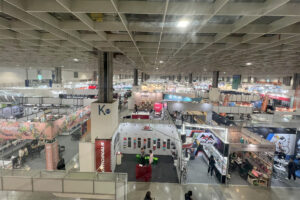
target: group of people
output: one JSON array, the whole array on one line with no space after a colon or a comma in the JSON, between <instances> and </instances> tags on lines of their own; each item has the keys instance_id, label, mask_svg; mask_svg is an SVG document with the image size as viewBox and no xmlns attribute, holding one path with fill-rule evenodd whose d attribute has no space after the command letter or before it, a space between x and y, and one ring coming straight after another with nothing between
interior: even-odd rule
<instances>
[{"instance_id":1,"label":"group of people","mask_svg":"<svg viewBox=\"0 0 300 200\"><path fill-rule=\"evenodd\" d=\"M155 198L151 197L151 192L149 191L148 190L145 196L144 200L155 200ZM187 191L189 192L185 193L185 197L184 195L185 200L192 200L192 191Z\"/></svg>"},{"instance_id":2,"label":"group of people","mask_svg":"<svg viewBox=\"0 0 300 200\"><path fill-rule=\"evenodd\" d=\"M145 149L143 148L141 148L141 163L142 165L146 165L146 161L145 158L146 154L145 153ZM149 163L147 164L151 165L153 162L154 155L152 151L153 150L149 150Z\"/></svg>"}]
</instances>

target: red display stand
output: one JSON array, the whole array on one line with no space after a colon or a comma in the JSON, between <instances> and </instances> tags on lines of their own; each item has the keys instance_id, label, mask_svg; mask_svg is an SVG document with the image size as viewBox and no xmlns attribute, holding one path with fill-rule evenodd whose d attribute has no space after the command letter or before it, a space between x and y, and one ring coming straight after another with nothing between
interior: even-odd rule
<instances>
[{"instance_id":1,"label":"red display stand","mask_svg":"<svg viewBox=\"0 0 300 200\"><path fill-rule=\"evenodd\" d=\"M136 166L136 179L143 180L146 182L149 182L151 180L152 174L152 169L151 165L144 166L140 166L138 163Z\"/></svg>"},{"instance_id":2,"label":"red display stand","mask_svg":"<svg viewBox=\"0 0 300 200\"><path fill-rule=\"evenodd\" d=\"M132 114L131 118L132 116L132 119L149 119L150 118L149 114Z\"/></svg>"}]
</instances>

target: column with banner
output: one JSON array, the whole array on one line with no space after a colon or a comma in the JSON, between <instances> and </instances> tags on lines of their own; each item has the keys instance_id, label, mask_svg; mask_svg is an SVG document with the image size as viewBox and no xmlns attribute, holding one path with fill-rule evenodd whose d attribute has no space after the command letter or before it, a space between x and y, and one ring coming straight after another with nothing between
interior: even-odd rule
<instances>
[{"instance_id":1,"label":"column with banner","mask_svg":"<svg viewBox=\"0 0 300 200\"><path fill-rule=\"evenodd\" d=\"M112 172L111 163L111 157L113 152L111 152L111 139L118 127L118 102L116 101L112 103L92 103L91 112L91 141L95 141L95 161L94 165L96 171L101 172Z\"/></svg>"}]
</instances>

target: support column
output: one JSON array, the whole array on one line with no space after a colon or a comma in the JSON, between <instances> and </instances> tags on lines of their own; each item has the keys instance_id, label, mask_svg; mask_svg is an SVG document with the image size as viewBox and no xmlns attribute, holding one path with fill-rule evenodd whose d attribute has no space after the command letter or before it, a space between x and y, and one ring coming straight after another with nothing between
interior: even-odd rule
<instances>
[{"instance_id":1,"label":"support column","mask_svg":"<svg viewBox=\"0 0 300 200\"><path fill-rule=\"evenodd\" d=\"M113 101L113 68L112 53L110 52L100 52L99 50L98 55L98 62L99 71L98 69L99 74L98 85L99 88L98 93L98 101L102 103L112 103Z\"/></svg>"},{"instance_id":2,"label":"support column","mask_svg":"<svg viewBox=\"0 0 300 200\"><path fill-rule=\"evenodd\" d=\"M98 101L91 103L91 142L83 144L80 143L79 148L80 162L85 161L84 168L80 167L80 171L93 171L95 170L99 172L110 172L114 170L114 166L111 165L111 140L115 132L118 127L119 122L118 121L119 117L118 106L119 102L113 100L113 64L112 60L113 56L112 52L102 52L98 51L98 58L99 78L98 82L99 86ZM88 156L86 155L93 155L94 159ZM81 159L82 155L85 157Z\"/></svg>"},{"instance_id":3,"label":"support column","mask_svg":"<svg viewBox=\"0 0 300 200\"><path fill-rule=\"evenodd\" d=\"M46 170L56 170L58 162L59 162L59 158L58 141L56 139L52 139L54 140L47 141L45 145L45 152L46 166Z\"/></svg>"},{"instance_id":4,"label":"support column","mask_svg":"<svg viewBox=\"0 0 300 200\"><path fill-rule=\"evenodd\" d=\"M133 85L136 86L138 86L138 69L134 69L134 75L133 79L134 79Z\"/></svg>"},{"instance_id":5,"label":"support column","mask_svg":"<svg viewBox=\"0 0 300 200\"><path fill-rule=\"evenodd\" d=\"M192 84L193 80L192 73L190 73L189 76L189 83Z\"/></svg>"},{"instance_id":6,"label":"support column","mask_svg":"<svg viewBox=\"0 0 300 200\"><path fill-rule=\"evenodd\" d=\"M29 87L29 80L28 69L26 69L26 76L25 83L25 87Z\"/></svg>"},{"instance_id":7,"label":"support column","mask_svg":"<svg viewBox=\"0 0 300 200\"><path fill-rule=\"evenodd\" d=\"M248 83L252 83L251 82L252 77L250 76L248 76L247 81Z\"/></svg>"},{"instance_id":8,"label":"support column","mask_svg":"<svg viewBox=\"0 0 300 200\"><path fill-rule=\"evenodd\" d=\"M291 82L292 76L286 76L288 77L283 77L283 84L287 86L291 86Z\"/></svg>"},{"instance_id":9,"label":"support column","mask_svg":"<svg viewBox=\"0 0 300 200\"><path fill-rule=\"evenodd\" d=\"M93 81L97 81L97 71L93 71Z\"/></svg>"},{"instance_id":10,"label":"support column","mask_svg":"<svg viewBox=\"0 0 300 200\"><path fill-rule=\"evenodd\" d=\"M218 88L218 83L219 75L219 71L213 71L213 75L212 86L214 88Z\"/></svg>"},{"instance_id":11,"label":"support column","mask_svg":"<svg viewBox=\"0 0 300 200\"><path fill-rule=\"evenodd\" d=\"M296 90L300 84L300 73L295 73L293 77L293 82L292 89Z\"/></svg>"},{"instance_id":12,"label":"support column","mask_svg":"<svg viewBox=\"0 0 300 200\"><path fill-rule=\"evenodd\" d=\"M181 75L180 73L177 77L177 81L180 82L181 80Z\"/></svg>"},{"instance_id":13,"label":"support column","mask_svg":"<svg viewBox=\"0 0 300 200\"><path fill-rule=\"evenodd\" d=\"M61 67L56 67L55 70L55 81L56 79L55 83L60 84L62 83L62 76Z\"/></svg>"},{"instance_id":14,"label":"support column","mask_svg":"<svg viewBox=\"0 0 300 200\"><path fill-rule=\"evenodd\" d=\"M241 75L233 75L232 85L232 89L238 89L240 85L241 81Z\"/></svg>"},{"instance_id":15,"label":"support column","mask_svg":"<svg viewBox=\"0 0 300 200\"><path fill-rule=\"evenodd\" d=\"M142 71L141 76L141 82L144 82L144 73Z\"/></svg>"}]
</instances>

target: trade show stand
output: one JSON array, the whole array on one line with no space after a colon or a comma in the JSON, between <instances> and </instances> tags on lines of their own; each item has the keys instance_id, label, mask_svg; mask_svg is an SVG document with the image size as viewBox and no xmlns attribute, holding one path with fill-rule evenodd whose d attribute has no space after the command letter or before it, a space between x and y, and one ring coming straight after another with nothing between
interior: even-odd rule
<instances>
[{"instance_id":1,"label":"trade show stand","mask_svg":"<svg viewBox=\"0 0 300 200\"><path fill-rule=\"evenodd\" d=\"M150 181L171 182L178 182L177 166L174 165L177 155L181 153L181 144L177 130L172 121L154 121L150 124L151 120L135 120L131 119L126 122L120 123L118 130L115 133L112 139L112 149L111 164L117 166L112 166L113 169L118 172L127 172L130 181L136 181L141 177L145 178L145 173L142 176L140 172L146 172L147 177L144 181L152 180ZM146 155L144 164L148 165L149 161L148 157L151 149L154 156L152 166L152 175L148 176L149 169L138 165L143 163L141 160L141 148L144 148L145 155ZM122 159L117 162L118 156L122 153ZM117 165L118 162L121 165ZM162 177L161 174L165 174Z\"/></svg>"},{"instance_id":2,"label":"trade show stand","mask_svg":"<svg viewBox=\"0 0 300 200\"><path fill-rule=\"evenodd\" d=\"M203 155L202 157L207 164L211 155L215 158L215 174L218 180L223 183L241 184L239 183L270 187L271 181L273 165L273 160L275 149L275 145L267 140L243 128L227 128L214 126L191 124L183 123L182 133L187 135L187 137L192 137L194 141L196 141L197 152L201 151ZM195 154L197 160L199 159L195 153L195 147L191 147L191 152ZM190 165L193 165L194 160L190 160ZM202 150L197 147L203 146Z\"/></svg>"}]
</instances>

